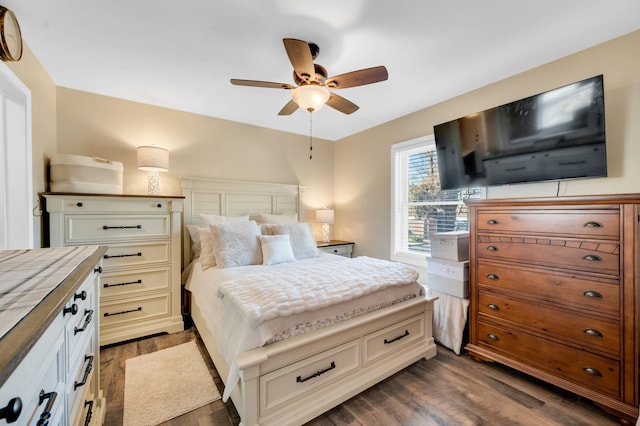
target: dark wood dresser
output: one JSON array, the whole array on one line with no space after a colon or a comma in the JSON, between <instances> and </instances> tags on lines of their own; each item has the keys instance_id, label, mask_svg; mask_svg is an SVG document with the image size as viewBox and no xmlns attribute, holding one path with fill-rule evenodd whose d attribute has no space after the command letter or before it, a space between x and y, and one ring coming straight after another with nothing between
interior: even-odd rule
<instances>
[{"instance_id":1,"label":"dark wood dresser","mask_svg":"<svg viewBox=\"0 0 640 426\"><path fill-rule=\"evenodd\" d=\"M638 330L639 316L639 242L640 194L603 196L480 200L468 200L470 223L470 342L465 348L477 359L499 362L587 398L626 421L634 423L638 416L639 372L640 355Z\"/></svg>"}]
</instances>

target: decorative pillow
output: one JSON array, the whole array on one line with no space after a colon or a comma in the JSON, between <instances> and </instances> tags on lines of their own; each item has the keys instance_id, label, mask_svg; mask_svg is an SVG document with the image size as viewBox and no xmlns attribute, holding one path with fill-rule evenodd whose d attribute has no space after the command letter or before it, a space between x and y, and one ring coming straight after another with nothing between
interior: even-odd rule
<instances>
[{"instance_id":1,"label":"decorative pillow","mask_svg":"<svg viewBox=\"0 0 640 426\"><path fill-rule=\"evenodd\" d=\"M202 267L203 271L211 267L216 266L216 260L214 255L212 233L208 227L198 227L199 234L199 238L201 245L200 260Z\"/></svg>"},{"instance_id":2,"label":"decorative pillow","mask_svg":"<svg viewBox=\"0 0 640 426\"><path fill-rule=\"evenodd\" d=\"M271 225L262 225L263 234L268 235L282 235L286 234L290 236L290 241L294 255L297 260L319 256L319 251L318 251L311 224L307 223L299 223L295 224Z\"/></svg>"},{"instance_id":3,"label":"decorative pillow","mask_svg":"<svg viewBox=\"0 0 640 426\"><path fill-rule=\"evenodd\" d=\"M244 222L217 224L210 226L211 233L213 240L213 249L216 265L222 268L249 265L257 265L262 264L262 254L259 240L260 230L255 221L242 221Z\"/></svg>"},{"instance_id":4,"label":"decorative pillow","mask_svg":"<svg viewBox=\"0 0 640 426\"><path fill-rule=\"evenodd\" d=\"M294 224L298 223L298 214L259 214L257 219L258 223L275 224Z\"/></svg>"},{"instance_id":5,"label":"decorative pillow","mask_svg":"<svg viewBox=\"0 0 640 426\"><path fill-rule=\"evenodd\" d=\"M186 225L191 239L191 258L194 259L200 256L201 250L201 245L199 229L201 229L196 225Z\"/></svg>"},{"instance_id":6,"label":"decorative pillow","mask_svg":"<svg viewBox=\"0 0 640 426\"><path fill-rule=\"evenodd\" d=\"M249 215L237 216L223 216L211 214L205 214L199 213L200 221L200 226L204 226L204 227L216 224L226 223L230 223L245 222L249 220Z\"/></svg>"},{"instance_id":7,"label":"decorative pillow","mask_svg":"<svg viewBox=\"0 0 640 426\"><path fill-rule=\"evenodd\" d=\"M260 235L259 238L261 246L263 260L262 265L270 265L288 262L294 262L296 259L293 253L289 235Z\"/></svg>"}]
</instances>

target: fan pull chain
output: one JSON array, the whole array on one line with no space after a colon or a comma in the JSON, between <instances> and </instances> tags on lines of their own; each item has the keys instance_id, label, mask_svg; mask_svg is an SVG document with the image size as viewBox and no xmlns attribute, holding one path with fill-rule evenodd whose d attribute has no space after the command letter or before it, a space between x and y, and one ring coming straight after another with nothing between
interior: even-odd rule
<instances>
[{"instance_id":1,"label":"fan pull chain","mask_svg":"<svg viewBox=\"0 0 640 426\"><path fill-rule=\"evenodd\" d=\"M312 157L312 149L313 151L312 142L313 138L312 133L312 110L309 110L310 118L310 155L309 157L311 161Z\"/></svg>"}]
</instances>

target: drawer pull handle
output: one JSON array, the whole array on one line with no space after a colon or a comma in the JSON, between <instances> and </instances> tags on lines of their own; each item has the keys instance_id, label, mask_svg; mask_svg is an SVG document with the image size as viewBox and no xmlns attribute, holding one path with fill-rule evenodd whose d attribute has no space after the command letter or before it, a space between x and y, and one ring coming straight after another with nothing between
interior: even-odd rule
<instances>
[{"instance_id":1,"label":"drawer pull handle","mask_svg":"<svg viewBox=\"0 0 640 426\"><path fill-rule=\"evenodd\" d=\"M39 401L38 405L42 405L43 402L48 399L48 402L43 411L37 423L37 426L44 426L48 425L51 414L52 409L54 404L57 397L57 392L52 392L46 393L42 389L39 395Z\"/></svg>"},{"instance_id":2,"label":"drawer pull handle","mask_svg":"<svg viewBox=\"0 0 640 426\"><path fill-rule=\"evenodd\" d=\"M114 284L109 284L107 283L103 284L103 287L106 288L113 287L130 285L135 284L142 284L142 280L140 279L138 279L138 280L130 282L126 282Z\"/></svg>"},{"instance_id":3,"label":"drawer pull handle","mask_svg":"<svg viewBox=\"0 0 640 426\"><path fill-rule=\"evenodd\" d=\"M602 258L596 255L586 255L582 257L582 259L587 261L602 262Z\"/></svg>"},{"instance_id":4,"label":"drawer pull handle","mask_svg":"<svg viewBox=\"0 0 640 426\"><path fill-rule=\"evenodd\" d=\"M82 328L74 327L74 335L75 335L86 330L89 324L92 320L92 318L94 311L92 310L85 310L85 313L86 317L83 325Z\"/></svg>"},{"instance_id":5,"label":"drawer pull handle","mask_svg":"<svg viewBox=\"0 0 640 426\"><path fill-rule=\"evenodd\" d=\"M593 376L601 377L603 376L601 372L597 369L592 367L583 367L583 371L584 371L588 374L592 375Z\"/></svg>"},{"instance_id":6,"label":"drawer pull handle","mask_svg":"<svg viewBox=\"0 0 640 426\"><path fill-rule=\"evenodd\" d=\"M404 338L410 335L409 331L407 330L405 330L404 334L398 336L389 340L388 339L384 339L384 344L389 344Z\"/></svg>"},{"instance_id":7,"label":"drawer pull handle","mask_svg":"<svg viewBox=\"0 0 640 426\"><path fill-rule=\"evenodd\" d=\"M487 307L492 310L496 311L500 311L498 310L500 309L498 305L494 304L488 304Z\"/></svg>"},{"instance_id":8,"label":"drawer pull handle","mask_svg":"<svg viewBox=\"0 0 640 426\"><path fill-rule=\"evenodd\" d=\"M332 361L329 367L323 370L320 370L305 378L300 377L302 376L297 376L296 381L298 383L302 383L309 380L319 376L331 370L336 368L336 366L335 361Z\"/></svg>"},{"instance_id":9,"label":"drawer pull handle","mask_svg":"<svg viewBox=\"0 0 640 426\"><path fill-rule=\"evenodd\" d=\"M100 266L94 269L94 273L96 273L101 274L103 271L102 267Z\"/></svg>"},{"instance_id":10,"label":"drawer pull handle","mask_svg":"<svg viewBox=\"0 0 640 426\"><path fill-rule=\"evenodd\" d=\"M585 293L582 294L587 297L598 298L603 298L603 297L599 292L595 291L589 291L591 290L583 292Z\"/></svg>"},{"instance_id":11,"label":"drawer pull handle","mask_svg":"<svg viewBox=\"0 0 640 426\"><path fill-rule=\"evenodd\" d=\"M490 219L489 221L488 219L486 223L489 225L498 225L499 223L499 221L494 219Z\"/></svg>"},{"instance_id":12,"label":"drawer pull handle","mask_svg":"<svg viewBox=\"0 0 640 426\"><path fill-rule=\"evenodd\" d=\"M123 226L110 226L104 225L103 228L103 230L115 229L142 229L142 225Z\"/></svg>"},{"instance_id":13,"label":"drawer pull handle","mask_svg":"<svg viewBox=\"0 0 640 426\"><path fill-rule=\"evenodd\" d=\"M85 361L88 361L88 363L84 373L83 378L81 382L75 382L74 380L74 391L79 387L80 387L86 384L88 377L92 370L94 357L93 355L85 355Z\"/></svg>"},{"instance_id":14,"label":"drawer pull handle","mask_svg":"<svg viewBox=\"0 0 640 426\"><path fill-rule=\"evenodd\" d=\"M83 203L81 202L77 202L76 205L78 207L83 207Z\"/></svg>"},{"instance_id":15,"label":"drawer pull handle","mask_svg":"<svg viewBox=\"0 0 640 426\"><path fill-rule=\"evenodd\" d=\"M71 313L72 315L76 315L78 311L78 306L75 303L70 306L71 307L66 308L68 307L63 308L63 316L67 314L67 313Z\"/></svg>"},{"instance_id":16,"label":"drawer pull handle","mask_svg":"<svg viewBox=\"0 0 640 426\"><path fill-rule=\"evenodd\" d=\"M85 300L86 300L87 296L87 295L86 291L83 290L82 292L74 294L74 301L78 299Z\"/></svg>"},{"instance_id":17,"label":"drawer pull handle","mask_svg":"<svg viewBox=\"0 0 640 426\"><path fill-rule=\"evenodd\" d=\"M494 334L490 334L492 333L488 334L487 333L487 337L492 340L497 341L499 341L500 340L498 336Z\"/></svg>"},{"instance_id":18,"label":"drawer pull handle","mask_svg":"<svg viewBox=\"0 0 640 426\"><path fill-rule=\"evenodd\" d=\"M93 414L93 407L94 401L92 400L88 401L85 401L84 406L86 407L88 406L89 407L86 415L84 424L85 426L90 425L91 421L91 418Z\"/></svg>"},{"instance_id":19,"label":"drawer pull handle","mask_svg":"<svg viewBox=\"0 0 640 426\"><path fill-rule=\"evenodd\" d=\"M495 274L491 273L487 275L487 278L491 280L499 280L499 276Z\"/></svg>"},{"instance_id":20,"label":"drawer pull handle","mask_svg":"<svg viewBox=\"0 0 640 426\"><path fill-rule=\"evenodd\" d=\"M488 246L487 249L489 251L498 251L498 248L495 246Z\"/></svg>"},{"instance_id":21,"label":"drawer pull handle","mask_svg":"<svg viewBox=\"0 0 640 426\"><path fill-rule=\"evenodd\" d=\"M12 423L16 421L19 417L21 413L22 407L22 401L20 397L17 397L10 399L6 407L0 409L0 419L5 419L7 423Z\"/></svg>"},{"instance_id":22,"label":"drawer pull handle","mask_svg":"<svg viewBox=\"0 0 640 426\"><path fill-rule=\"evenodd\" d=\"M599 331L595 329L588 329L590 328L583 330L584 333L590 336L597 337L603 337L603 334Z\"/></svg>"},{"instance_id":23,"label":"drawer pull handle","mask_svg":"<svg viewBox=\"0 0 640 426\"><path fill-rule=\"evenodd\" d=\"M602 228L604 227L603 224L595 221L589 221L584 224L583 227L588 228Z\"/></svg>"},{"instance_id":24,"label":"drawer pull handle","mask_svg":"<svg viewBox=\"0 0 640 426\"><path fill-rule=\"evenodd\" d=\"M140 306L135 309L128 310L112 313L106 312L104 313L104 317L114 316L119 315L140 311L142 311L142 307Z\"/></svg>"},{"instance_id":25,"label":"drawer pull handle","mask_svg":"<svg viewBox=\"0 0 640 426\"><path fill-rule=\"evenodd\" d=\"M158 208L162 208L162 204L160 203L159 203L155 206Z\"/></svg>"},{"instance_id":26,"label":"drawer pull handle","mask_svg":"<svg viewBox=\"0 0 640 426\"><path fill-rule=\"evenodd\" d=\"M137 252L137 253L130 254L112 255L103 255L104 259L117 258L131 257L135 257L138 256L138 257L142 256L142 253L141 252Z\"/></svg>"}]
</instances>

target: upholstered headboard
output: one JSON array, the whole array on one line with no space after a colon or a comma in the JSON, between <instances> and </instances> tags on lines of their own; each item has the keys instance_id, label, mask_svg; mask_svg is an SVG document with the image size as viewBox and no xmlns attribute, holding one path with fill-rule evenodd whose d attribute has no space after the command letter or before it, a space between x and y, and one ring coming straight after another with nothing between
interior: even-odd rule
<instances>
[{"instance_id":1,"label":"upholstered headboard","mask_svg":"<svg viewBox=\"0 0 640 426\"><path fill-rule=\"evenodd\" d=\"M185 225L198 224L200 213L228 216L249 215L254 218L260 213L277 214L297 214L299 220L303 221L303 197L304 187L296 184L286 184L227 180L204 178L182 178L183 193L185 197L183 218L184 222L183 233L183 267L187 266L191 260L191 240Z\"/></svg>"}]
</instances>

